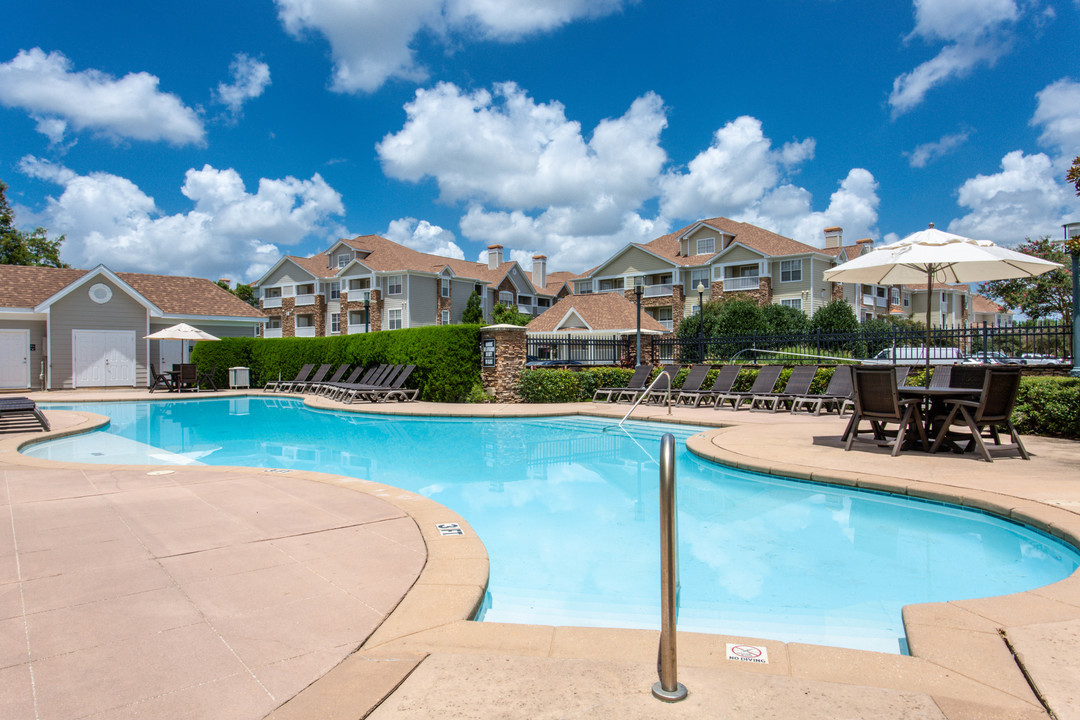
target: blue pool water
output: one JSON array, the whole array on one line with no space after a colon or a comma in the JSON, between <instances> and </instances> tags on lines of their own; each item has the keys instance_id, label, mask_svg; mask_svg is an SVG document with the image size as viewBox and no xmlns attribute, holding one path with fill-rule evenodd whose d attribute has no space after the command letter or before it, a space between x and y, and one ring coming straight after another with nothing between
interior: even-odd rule
<instances>
[{"instance_id":1,"label":"blue pool water","mask_svg":"<svg viewBox=\"0 0 1080 720\"><path fill-rule=\"evenodd\" d=\"M376 481L421 493L464 515L485 542L492 563L486 621L619 627L659 627L658 455L661 434L670 431L677 439L680 568L679 629L895 652L904 651L901 607L907 604L999 595L1035 588L1066 577L1078 567L1080 553L1036 531L977 512L900 497L792 481L722 467L689 454L683 441L702 428L627 422L628 433L613 429L612 421L587 418L500 419L442 419L393 417L310 410L294 399L244 398L50 406L108 414L112 421L106 430L35 445L24 452L37 457L100 463L233 465L313 470Z\"/></svg>"}]
</instances>

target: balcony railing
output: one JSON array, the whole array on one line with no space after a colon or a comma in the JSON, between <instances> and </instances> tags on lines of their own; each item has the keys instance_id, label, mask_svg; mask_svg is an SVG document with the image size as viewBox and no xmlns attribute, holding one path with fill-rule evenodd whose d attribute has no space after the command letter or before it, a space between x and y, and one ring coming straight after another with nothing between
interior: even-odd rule
<instances>
[{"instance_id":1,"label":"balcony railing","mask_svg":"<svg viewBox=\"0 0 1080 720\"><path fill-rule=\"evenodd\" d=\"M657 285L644 286L643 297L658 297L671 296L673 293L673 284L659 284Z\"/></svg>"},{"instance_id":2,"label":"balcony railing","mask_svg":"<svg viewBox=\"0 0 1080 720\"><path fill-rule=\"evenodd\" d=\"M534 314L533 313L533 307L529 305L518 305L517 309L519 313L530 315Z\"/></svg>"},{"instance_id":3,"label":"balcony railing","mask_svg":"<svg viewBox=\"0 0 1080 720\"><path fill-rule=\"evenodd\" d=\"M888 307L888 300L886 297L882 297L878 296L876 299L876 305L879 307Z\"/></svg>"},{"instance_id":4,"label":"balcony railing","mask_svg":"<svg viewBox=\"0 0 1080 720\"><path fill-rule=\"evenodd\" d=\"M354 325L350 324L347 330L347 334L351 335L354 334L362 334L366 332L365 325L362 323Z\"/></svg>"},{"instance_id":5,"label":"balcony railing","mask_svg":"<svg viewBox=\"0 0 1080 720\"><path fill-rule=\"evenodd\" d=\"M280 308L282 305L282 301L281 297L274 297L270 298L263 298L263 309Z\"/></svg>"},{"instance_id":6,"label":"balcony railing","mask_svg":"<svg viewBox=\"0 0 1080 720\"><path fill-rule=\"evenodd\" d=\"M264 327L263 332L263 338L282 338L282 331L281 327L275 328Z\"/></svg>"},{"instance_id":7,"label":"balcony railing","mask_svg":"<svg viewBox=\"0 0 1080 720\"><path fill-rule=\"evenodd\" d=\"M317 329L313 326L306 326L302 327L295 327L295 337L315 337L316 335L315 330Z\"/></svg>"},{"instance_id":8,"label":"balcony railing","mask_svg":"<svg viewBox=\"0 0 1080 720\"><path fill-rule=\"evenodd\" d=\"M757 290L759 287L759 276L749 276L751 277L728 278L724 278L723 283L724 292Z\"/></svg>"},{"instance_id":9,"label":"balcony railing","mask_svg":"<svg viewBox=\"0 0 1080 720\"><path fill-rule=\"evenodd\" d=\"M865 293L862 297L862 304L865 306L874 306L875 302L875 297L872 295L867 295Z\"/></svg>"},{"instance_id":10,"label":"balcony railing","mask_svg":"<svg viewBox=\"0 0 1080 720\"><path fill-rule=\"evenodd\" d=\"M315 304L315 294L304 294L295 296L294 306L297 307L311 305Z\"/></svg>"},{"instance_id":11,"label":"balcony railing","mask_svg":"<svg viewBox=\"0 0 1080 720\"><path fill-rule=\"evenodd\" d=\"M673 320L658 320L659 324L669 331L673 330Z\"/></svg>"}]
</instances>

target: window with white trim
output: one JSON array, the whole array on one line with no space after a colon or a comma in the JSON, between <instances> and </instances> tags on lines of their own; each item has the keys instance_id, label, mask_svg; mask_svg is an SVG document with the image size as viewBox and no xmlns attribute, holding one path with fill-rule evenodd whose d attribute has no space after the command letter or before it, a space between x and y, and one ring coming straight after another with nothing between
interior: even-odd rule
<instances>
[{"instance_id":1,"label":"window with white trim","mask_svg":"<svg viewBox=\"0 0 1080 720\"><path fill-rule=\"evenodd\" d=\"M340 281L334 281L330 283L330 299L332 300L340 298Z\"/></svg>"},{"instance_id":2,"label":"window with white trim","mask_svg":"<svg viewBox=\"0 0 1080 720\"><path fill-rule=\"evenodd\" d=\"M599 285L599 291L602 292L619 291L624 289L623 277L613 278L601 279Z\"/></svg>"},{"instance_id":3,"label":"window with white trim","mask_svg":"<svg viewBox=\"0 0 1080 720\"><path fill-rule=\"evenodd\" d=\"M388 329L393 330L402 328L402 311L399 309L392 309L388 311Z\"/></svg>"},{"instance_id":4,"label":"window with white trim","mask_svg":"<svg viewBox=\"0 0 1080 720\"><path fill-rule=\"evenodd\" d=\"M349 260L349 254L345 253L337 255L337 268L343 268L348 264Z\"/></svg>"},{"instance_id":5,"label":"window with white trim","mask_svg":"<svg viewBox=\"0 0 1080 720\"><path fill-rule=\"evenodd\" d=\"M441 325L450 325L450 310L441 310Z\"/></svg>"},{"instance_id":6,"label":"window with white trim","mask_svg":"<svg viewBox=\"0 0 1080 720\"><path fill-rule=\"evenodd\" d=\"M388 277L387 284L387 291L389 295L402 295L402 275L394 275Z\"/></svg>"},{"instance_id":7,"label":"window with white trim","mask_svg":"<svg viewBox=\"0 0 1080 720\"><path fill-rule=\"evenodd\" d=\"M364 277L366 278L353 278L349 280L348 290L364 290L370 288L370 278Z\"/></svg>"},{"instance_id":8,"label":"window with white trim","mask_svg":"<svg viewBox=\"0 0 1080 720\"><path fill-rule=\"evenodd\" d=\"M282 287L267 287L263 289L263 298L280 298L282 295Z\"/></svg>"},{"instance_id":9,"label":"window with white trim","mask_svg":"<svg viewBox=\"0 0 1080 720\"><path fill-rule=\"evenodd\" d=\"M707 237L705 238L699 238L696 243L697 245L697 250L696 254L713 254L715 251L715 237Z\"/></svg>"},{"instance_id":10,"label":"window with white trim","mask_svg":"<svg viewBox=\"0 0 1080 720\"><path fill-rule=\"evenodd\" d=\"M340 313L331 313L330 318L330 329L331 333L336 334L340 333L341 327L341 323L340 321L341 317Z\"/></svg>"},{"instance_id":11,"label":"window with white trim","mask_svg":"<svg viewBox=\"0 0 1080 720\"><path fill-rule=\"evenodd\" d=\"M450 280L447 278L443 278L441 281L441 296L445 298L450 297Z\"/></svg>"},{"instance_id":12,"label":"window with white trim","mask_svg":"<svg viewBox=\"0 0 1080 720\"><path fill-rule=\"evenodd\" d=\"M797 260L780 260L780 282L798 282L802 280L802 259Z\"/></svg>"},{"instance_id":13,"label":"window with white trim","mask_svg":"<svg viewBox=\"0 0 1080 720\"><path fill-rule=\"evenodd\" d=\"M908 294L904 294L903 297L903 305L905 308L910 307L911 303L911 296Z\"/></svg>"},{"instance_id":14,"label":"window with white trim","mask_svg":"<svg viewBox=\"0 0 1080 720\"><path fill-rule=\"evenodd\" d=\"M270 329L280 329L282 326L282 320L280 316L270 316L267 323L266 327Z\"/></svg>"},{"instance_id":15,"label":"window with white trim","mask_svg":"<svg viewBox=\"0 0 1080 720\"><path fill-rule=\"evenodd\" d=\"M783 299L779 302L783 306L790 307L800 311L802 311L802 298L792 298L790 299Z\"/></svg>"},{"instance_id":16,"label":"window with white trim","mask_svg":"<svg viewBox=\"0 0 1080 720\"><path fill-rule=\"evenodd\" d=\"M900 290L894 287L891 291L890 305L900 305Z\"/></svg>"},{"instance_id":17,"label":"window with white trim","mask_svg":"<svg viewBox=\"0 0 1080 720\"><path fill-rule=\"evenodd\" d=\"M703 285L707 293L710 287L710 270L706 268L692 270L690 276L690 287L693 292L697 292L697 287L699 283Z\"/></svg>"},{"instance_id":18,"label":"window with white trim","mask_svg":"<svg viewBox=\"0 0 1080 720\"><path fill-rule=\"evenodd\" d=\"M575 294L593 294L593 286L591 281L586 281L579 283L575 283Z\"/></svg>"},{"instance_id":19,"label":"window with white trim","mask_svg":"<svg viewBox=\"0 0 1080 720\"><path fill-rule=\"evenodd\" d=\"M513 305L514 301L514 297L513 292L507 291L499 291L499 303L506 305Z\"/></svg>"}]
</instances>

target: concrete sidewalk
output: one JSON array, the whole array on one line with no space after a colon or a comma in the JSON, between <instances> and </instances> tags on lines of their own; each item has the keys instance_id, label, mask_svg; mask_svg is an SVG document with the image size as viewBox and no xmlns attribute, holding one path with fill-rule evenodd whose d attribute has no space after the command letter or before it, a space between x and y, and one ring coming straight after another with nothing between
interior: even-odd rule
<instances>
[{"instance_id":1,"label":"concrete sidewalk","mask_svg":"<svg viewBox=\"0 0 1080 720\"><path fill-rule=\"evenodd\" d=\"M482 543L461 518L467 535L448 541L429 530L450 511L397 490L356 483L335 489L358 488L408 514L427 546L427 561L403 599L359 648L299 693L250 706L260 712L276 706L271 718L422 718L670 717L901 718L1046 718L1048 706L1058 718L1080 718L1080 580L1076 575L1053 585L1013 596L907 607L904 618L913 655L906 657L799 644L686 633L679 634L680 679L690 690L690 698L673 706L658 702L648 693L655 676L657 632L467 622L482 595L487 571ZM725 425L692 438L689 447L700 455L755 470L950 501L1010 516L1080 545L1080 443L1025 437L1034 459L1000 458L990 465L967 456L905 454L894 459L873 445L845 453L837 442L846 420L763 413L681 409L669 417L664 410L640 408L634 418ZM500 416L581 413L621 417L627 406L453 406L426 404L336 406L312 400L314 404L356 411L430 415L473 414ZM768 666L727 660L726 642L750 643L768 648ZM0 440L0 462L12 463L3 473L37 472L30 459L2 451L12 443ZM382 586L383 575L360 569L354 586ZM11 605L2 593L30 581L4 578L0 583L0 609ZM262 496L264 472L237 470ZM6 688L8 670L26 667L17 658L0 665ZM13 627L25 634L29 615L24 612ZM23 511L6 496L0 496L13 516ZM274 478L291 486L308 474ZM192 484L200 473L219 474L216 469L190 469ZM146 481L148 468L129 469ZM218 717L257 717L223 712ZM9 552L0 539L0 559Z\"/></svg>"}]
</instances>

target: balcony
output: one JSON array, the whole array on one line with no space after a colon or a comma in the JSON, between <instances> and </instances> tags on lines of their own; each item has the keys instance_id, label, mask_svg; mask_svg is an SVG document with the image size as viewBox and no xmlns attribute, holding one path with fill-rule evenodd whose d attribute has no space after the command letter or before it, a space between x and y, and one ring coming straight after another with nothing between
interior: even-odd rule
<instances>
[{"instance_id":1,"label":"balcony","mask_svg":"<svg viewBox=\"0 0 1080 720\"><path fill-rule=\"evenodd\" d=\"M302 327L295 327L295 337L309 337L311 338L316 337L316 328L313 326L306 326Z\"/></svg>"},{"instance_id":2,"label":"balcony","mask_svg":"<svg viewBox=\"0 0 1080 720\"><path fill-rule=\"evenodd\" d=\"M315 294L304 294L295 296L294 306L296 307L314 305L315 303Z\"/></svg>"},{"instance_id":3,"label":"balcony","mask_svg":"<svg viewBox=\"0 0 1080 720\"><path fill-rule=\"evenodd\" d=\"M759 289L759 276L751 276L747 277L729 278L725 277L723 280L723 286L724 292L747 291L754 291Z\"/></svg>"},{"instance_id":4,"label":"balcony","mask_svg":"<svg viewBox=\"0 0 1080 720\"><path fill-rule=\"evenodd\" d=\"M872 295L868 295L864 294L862 297L862 305L864 306L873 307L875 304L875 297Z\"/></svg>"},{"instance_id":5,"label":"balcony","mask_svg":"<svg viewBox=\"0 0 1080 720\"><path fill-rule=\"evenodd\" d=\"M263 309L280 308L282 305L282 301L281 297L273 297L269 298L263 298Z\"/></svg>"},{"instance_id":6,"label":"balcony","mask_svg":"<svg viewBox=\"0 0 1080 720\"><path fill-rule=\"evenodd\" d=\"M644 286L643 297L647 298L654 297L660 297L671 296L673 293L673 284L660 284L658 285Z\"/></svg>"},{"instance_id":7,"label":"balcony","mask_svg":"<svg viewBox=\"0 0 1080 720\"><path fill-rule=\"evenodd\" d=\"M360 323L356 325L350 324L347 329L347 335L358 334L363 334L366 332L364 323Z\"/></svg>"},{"instance_id":8,"label":"balcony","mask_svg":"<svg viewBox=\"0 0 1080 720\"><path fill-rule=\"evenodd\" d=\"M878 296L876 299L876 306L886 308L888 307L888 300L886 297L882 297Z\"/></svg>"},{"instance_id":9,"label":"balcony","mask_svg":"<svg viewBox=\"0 0 1080 720\"><path fill-rule=\"evenodd\" d=\"M263 338L282 338L282 331L281 327L275 328L264 327L263 332Z\"/></svg>"},{"instance_id":10,"label":"balcony","mask_svg":"<svg viewBox=\"0 0 1080 720\"><path fill-rule=\"evenodd\" d=\"M517 308L519 313L530 315L534 315L532 306L528 305L518 305Z\"/></svg>"}]
</instances>

